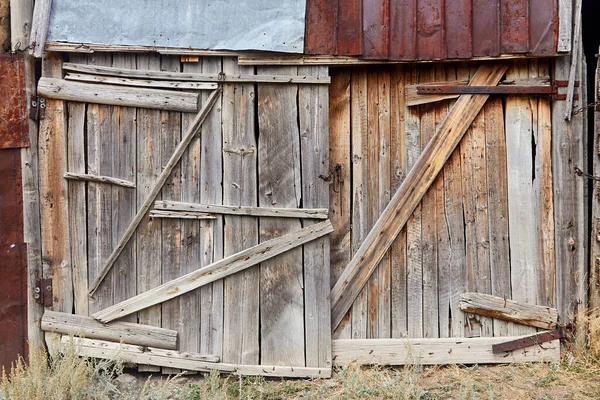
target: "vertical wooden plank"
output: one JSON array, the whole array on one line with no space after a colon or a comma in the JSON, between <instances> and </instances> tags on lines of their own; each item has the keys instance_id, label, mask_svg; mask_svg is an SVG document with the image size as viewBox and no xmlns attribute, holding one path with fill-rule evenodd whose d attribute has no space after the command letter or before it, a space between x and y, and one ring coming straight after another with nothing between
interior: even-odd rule
<instances>
[{"instance_id":1,"label":"vertical wooden plank","mask_svg":"<svg viewBox=\"0 0 600 400\"><path fill-rule=\"evenodd\" d=\"M112 186L95 183L88 183L87 206L88 240L88 276L89 282L93 282L112 250ZM112 107L94 104L89 104L87 108L87 173L112 175L112 160L111 156L112 148L111 115ZM111 271L105 279L96 294L89 301L89 314L93 313L114 304L113 298L114 294L113 288L115 271ZM112 56L108 54L96 54L88 56L88 64L107 66L112 66Z\"/></svg>"},{"instance_id":2,"label":"vertical wooden plank","mask_svg":"<svg viewBox=\"0 0 600 400\"><path fill-rule=\"evenodd\" d=\"M591 201L591 217L590 254L591 258L590 267L590 309L596 309L600 304L600 182L593 182L593 187ZM591 163L594 175L600 176L600 109L594 109L594 124L593 145L591 155ZM597 101L600 88L600 59L598 59L594 78L595 98Z\"/></svg>"},{"instance_id":3,"label":"vertical wooden plank","mask_svg":"<svg viewBox=\"0 0 600 400\"><path fill-rule=\"evenodd\" d=\"M370 230L379 217L379 163L380 151L379 144L380 140L379 135L379 111L378 107L379 97L379 89L378 85L377 72L372 69L367 69L367 143L368 147L367 158L367 163L369 173L367 183L367 228ZM379 295L380 289L379 280L380 276L379 267L376 267L367 284L367 307L368 311L367 316L367 338L379 338Z\"/></svg>"},{"instance_id":4,"label":"vertical wooden plank","mask_svg":"<svg viewBox=\"0 0 600 400\"><path fill-rule=\"evenodd\" d=\"M506 142L504 122L504 112L502 100L491 98L484 107L485 117L485 136L486 144L488 192L487 194L488 202L490 245L490 267L492 284L491 291L493 295L505 298L511 298L509 239L508 185L506 158ZM494 336L507 336L509 332L509 323L494 318L493 324Z\"/></svg>"},{"instance_id":5,"label":"vertical wooden plank","mask_svg":"<svg viewBox=\"0 0 600 400\"><path fill-rule=\"evenodd\" d=\"M67 183L62 177L66 169L67 150L66 117L65 102L57 100L47 100L47 117L40 122L39 147L40 165L44 166L40 170L41 214L42 240L42 259L44 271L51 271L53 283L54 310L72 313L73 303L73 290L69 235L67 200L68 190ZM62 61L57 53L46 53L43 62L43 75L47 77L62 77Z\"/></svg>"},{"instance_id":6,"label":"vertical wooden plank","mask_svg":"<svg viewBox=\"0 0 600 400\"><path fill-rule=\"evenodd\" d=\"M337 54L343 56L362 55L362 38L363 34L362 25L362 2L353 0L338 0L338 8L337 12L338 16L337 27Z\"/></svg>"},{"instance_id":7,"label":"vertical wooden plank","mask_svg":"<svg viewBox=\"0 0 600 400\"><path fill-rule=\"evenodd\" d=\"M472 8L473 14L473 31L472 35L473 43L473 56L496 56L500 55L501 51L500 34L501 30L500 15L500 0L473 0L473 4Z\"/></svg>"},{"instance_id":8,"label":"vertical wooden plank","mask_svg":"<svg viewBox=\"0 0 600 400\"><path fill-rule=\"evenodd\" d=\"M445 10L445 26L446 57L451 58L470 58L473 54L473 48L472 44L473 40L473 20L472 9L473 5L471 0L445 0L444 4ZM493 1L487 0L488 3L493 3Z\"/></svg>"},{"instance_id":9,"label":"vertical wooden plank","mask_svg":"<svg viewBox=\"0 0 600 400\"><path fill-rule=\"evenodd\" d=\"M390 155L389 159L391 171L390 189L393 194L399 187L406 175L406 150L404 138L406 109L405 100L405 90L407 69L403 66L396 66L392 69L390 86L391 106L391 122ZM391 337L396 338L407 337L407 290L406 286L407 272L406 249L406 228L404 228L391 247Z\"/></svg>"},{"instance_id":10,"label":"vertical wooden plank","mask_svg":"<svg viewBox=\"0 0 600 400\"><path fill-rule=\"evenodd\" d=\"M156 110L138 109L137 114L137 140L138 158L136 176L137 184L136 195L138 208L142 204L161 171L162 162L161 153L161 112ZM157 219L150 219L147 215L138 226L136 239L137 261L137 290L140 294L161 284L162 268L162 249L161 242L162 238L161 221ZM139 323L161 327L162 313L161 305L157 305L138 312ZM139 54L137 61L138 70L160 70L160 55L154 54ZM137 370L154 371L161 369L147 366L139 366ZM181 348L186 352L184 338L180 337Z\"/></svg>"},{"instance_id":11,"label":"vertical wooden plank","mask_svg":"<svg viewBox=\"0 0 600 400\"><path fill-rule=\"evenodd\" d=\"M299 140L297 98L298 89L296 85L258 84L259 150L258 168L259 186L259 207L299 207L301 198L300 149ZM302 248L297 248L261 264L260 296L261 300L261 363L272 365L290 365L305 366L304 341L302 269ZM278 236L300 229L301 225L299 221L279 218L260 218L260 241L263 242ZM265 67L257 69L259 74L297 75L296 67ZM287 338L284 342L280 338Z\"/></svg>"},{"instance_id":12,"label":"vertical wooden plank","mask_svg":"<svg viewBox=\"0 0 600 400\"><path fill-rule=\"evenodd\" d=\"M500 0L501 41L501 53L524 53L529 52L529 37L530 33L529 28L529 0Z\"/></svg>"},{"instance_id":13,"label":"vertical wooden plank","mask_svg":"<svg viewBox=\"0 0 600 400\"><path fill-rule=\"evenodd\" d=\"M489 251L489 226L487 188L487 176L485 142L485 110L482 110L467 132L461 143L460 151L462 160L461 170L463 179L463 195L466 239L467 277L469 291L491 294L491 277ZM470 318L468 337L493 336L493 327L491 318L485 317L476 318Z\"/></svg>"},{"instance_id":14,"label":"vertical wooden plank","mask_svg":"<svg viewBox=\"0 0 600 400\"><path fill-rule=\"evenodd\" d=\"M331 1L329 0L312 0L307 2L306 14L304 53L307 54L332 55L337 55L337 32L338 10L338 0Z\"/></svg>"},{"instance_id":15,"label":"vertical wooden plank","mask_svg":"<svg viewBox=\"0 0 600 400\"><path fill-rule=\"evenodd\" d=\"M549 2L546 0L530 0L530 9L536 12L529 12L530 36L530 51L532 55L539 56L550 56L556 53L558 37L556 33L556 28L558 24L558 3L555 1Z\"/></svg>"},{"instance_id":16,"label":"vertical wooden plank","mask_svg":"<svg viewBox=\"0 0 600 400\"><path fill-rule=\"evenodd\" d=\"M573 15L573 0L558 0L558 38L557 51L566 53L571 52L572 48Z\"/></svg>"},{"instance_id":17,"label":"vertical wooden plank","mask_svg":"<svg viewBox=\"0 0 600 400\"><path fill-rule=\"evenodd\" d=\"M200 201L205 204L222 204L222 136L221 132L222 110L221 100L219 98L218 102L202 125L201 134L202 151L201 162ZM223 281L219 280L200 289L201 307L201 313L200 352L206 354L222 355L223 327ZM223 216L216 216L215 220L204 220L200 222L201 230L201 249L202 265L208 265L223 258ZM222 71L222 62L220 58L214 57L201 59L202 73L217 73ZM208 99L209 93L205 90L202 94L203 103Z\"/></svg>"},{"instance_id":18,"label":"vertical wooden plank","mask_svg":"<svg viewBox=\"0 0 600 400\"><path fill-rule=\"evenodd\" d=\"M368 217L369 202L368 204L369 154L367 128L367 73L365 69L354 69L352 73L351 92L351 114L352 122L351 126L352 148L352 225L351 240L352 254L356 252L369 232ZM367 338L367 288L365 287L354 303L352 309L352 339Z\"/></svg>"},{"instance_id":19,"label":"vertical wooden plank","mask_svg":"<svg viewBox=\"0 0 600 400\"><path fill-rule=\"evenodd\" d=\"M235 206L257 206L257 146L255 134L255 89L253 84L225 84L223 94L223 204ZM223 361L231 363L257 365L259 361L259 267L254 267L226 278L224 282L224 324ZM258 244L258 219L254 217L225 216L224 227L224 255L228 256ZM223 69L226 74L254 74L254 67L238 67L236 58L223 58Z\"/></svg>"},{"instance_id":20,"label":"vertical wooden plank","mask_svg":"<svg viewBox=\"0 0 600 400\"><path fill-rule=\"evenodd\" d=\"M180 317L183 322L179 335L180 351L200 352L200 328L201 320L200 297L200 290L195 290L180 297ZM200 203L200 188L201 138L199 134L192 140L187 151L183 154L181 162L181 200L185 202ZM201 256L200 221L184 220L181 223L181 232L182 242L180 258L181 275L197 270L201 263ZM183 73L201 73L201 63L196 63L183 63ZM182 132L186 131L196 116L185 112L182 116Z\"/></svg>"},{"instance_id":21,"label":"vertical wooden plank","mask_svg":"<svg viewBox=\"0 0 600 400\"><path fill-rule=\"evenodd\" d=\"M421 211L421 205L419 204L407 222L407 281L408 303L408 337L420 338L423 337L423 269L422 246L421 229L422 224ZM420 107L410 107L407 112L405 125L406 129L405 136L405 140L407 151L407 171L410 171L418 159L421 153L421 132ZM413 68L410 80L410 84L419 83L419 69Z\"/></svg>"},{"instance_id":22,"label":"vertical wooden plank","mask_svg":"<svg viewBox=\"0 0 600 400\"><path fill-rule=\"evenodd\" d=\"M321 177L328 173L329 163L329 94L328 87L324 85L303 85L299 87L298 100L302 175L302 203L304 208L329 208L329 186ZM304 306L306 367L331 367L331 323L329 297L330 297L329 238L325 237L303 245L304 273ZM313 76L327 76L329 72L327 67L302 67L297 70L300 75ZM316 221L305 220L302 225L307 226Z\"/></svg>"},{"instance_id":23,"label":"vertical wooden plank","mask_svg":"<svg viewBox=\"0 0 600 400\"><path fill-rule=\"evenodd\" d=\"M446 54L444 30L444 5L443 0L421 0L418 2L417 15L418 26L417 31L417 41L418 45L417 52L417 59L422 60L428 60L441 59L445 58Z\"/></svg>"},{"instance_id":24,"label":"vertical wooden plank","mask_svg":"<svg viewBox=\"0 0 600 400\"><path fill-rule=\"evenodd\" d=\"M529 99L515 96L511 96L506 99L505 117L507 152L507 165L508 187L509 223L511 266L511 277L512 299L535 304L539 301L537 287L538 280L537 240L536 217L534 201L533 176L534 171L532 141L534 140L533 131L532 111ZM521 78L529 77L527 61L517 61L507 73L507 79ZM515 325L513 334L525 334L533 330L529 328Z\"/></svg>"},{"instance_id":25,"label":"vertical wooden plank","mask_svg":"<svg viewBox=\"0 0 600 400\"><path fill-rule=\"evenodd\" d=\"M583 198L583 180L573 175L573 167L583 165L584 150L582 141L584 116L580 114L575 115L570 123L564 120L566 102L553 102L552 117L552 141L553 179L556 265L556 293L557 301L556 306L559 310L561 320L566 321L580 303L585 304L586 296L585 269L585 242L583 222L585 209ZM563 80L568 79L570 66L570 57L562 57L556 59L554 63L554 79ZM578 91L581 97L581 87Z\"/></svg>"},{"instance_id":26,"label":"vertical wooden plank","mask_svg":"<svg viewBox=\"0 0 600 400\"><path fill-rule=\"evenodd\" d=\"M388 59L389 37L389 0L363 0L363 54L365 58L376 59Z\"/></svg>"},{"instance_id":27,"label":"vertical wooden plank","mask_svg":"<svg viewBox=\"0 0 600 400\"><path fill-rule=\"evenodd\" d=\"M390 2L390 33L389 58L395 60L404 60L408 61L416 59L417 37L417 0L406 0L404 1L398 1Z\"/></svg>"},{"instance_id":28,"label":"vertical wooden plank","mask_svg":"<svg viewBox=\"0 0 600 400\"><path fill-rule=\"evenodd\" d=\"M439 337L438 312L438 287L437 264L436 227L436 188L434 183L421 201L421 221L422 267L423 280L422 284L423 298L423 337ZM421 111L421 122L420 127L421 149L425 148L436 131L436 109L438 105L434 104L420 107ZM433 64L421 67L419 80L423 83L430 83L435 81Z\"/></svg>"},{"instance_id":29,"label":"vertical wooden plank","mask_svg":"<svg viewBox=\"0 0 600 400\"><path fill-rule=\"evenodd\" d=\"M351 120L351 107L350 103L351 69L332 70L332 81L329 91L329 130L330 134L329 151L329 169L325 175L329 177L330 217L334 230L330 237L330 288L334 285L351 258L351 191L352 187L351 176L351 145L350 140ZM337 339L350 339L352 326L350 319L350 312L347 316L333 333L333 337Z\"/></svg>"},{"instance_id":30,"label":"vertical wooden plank","mask_svg":"<svg viewBox=\"0 0 600 400\"><path fill-rule=\"evenodd\" d=\"M135 108L127 107L112 107L112 124L114 128L112 132L112 150L108 153L112 160L112 176L118 178L135 182L136 158L136 123L137 113ZM111 271L114 275L114 303L120 302L128 299L136 295L136 256L135 241L130 241L123 250ZM114 185L112 189L112 241L110 250L114 249L125 232L137 211L135 195L135 190ZM124 53L113 55L113 67L131 69L136 69L136 55ZM123 319L130 322L137 322L137 316L133 315Z\"/></svg>"},{"instance_id":31,"label":"vertical wooden plank","mask_svg":"<svg viewBox=\"0 0 600 400\"><path fill-rule=\"evenodd\" d=\"M378 150L379 155L378 164L378 171L379 183L378 188L377 219L388 204L391 198L391 181L390 158L391 133L390 98L390 70L382 70L377 72L377 79L378 99L377 103L378 119ZM379 293L378 294L378 338L391 338L391 252L388 252L384 257L378 268Z\"/></svg>"},{"instance_id":32,"label":"vertical wooden plank","mask_svg":"<svg viewBox=\"0 0 600 400\"><path fill-rule=\"evenodd\" d=\"M77 315L88 315L88 297L87 293L88 277L87 248L87 225L86 182L73 181L68 183L69 187L68 195L69 223L71 251L71 257L73 268L74 310ZM86 109L85 104L75 103L69 103L68 109L67 154L67 171L78 173L86 173L85 150L85 125Z\"/></svg>"},{"instance_id":33,"label":"vertical wooden plank","mask_svg":"<svg viewBox=\"0 0 600 400\"><path fill-rule=\"evenodd\" d=\"M164 219L160 221L153 221L161 224L162 240L162 281L167 282L181 276L181 258L182 236L181 221L176 219ZM170 158L181 139L181 113L164 111L160 113L161 165L161 171ZM184 330L191 329L197 329L197 327L183 320L181 313L182 306L181 301L182 297L178 297L162 304L162 327L175 330L182 336ZM161 196L162 200L181 200L181 165L177 165L174 169L162 189ZM182 66L178 56L161 56L161 71L180 72ZM178 369L162 368L163 374L176 374L182 372Z\"/></svg>"}]
</instances>

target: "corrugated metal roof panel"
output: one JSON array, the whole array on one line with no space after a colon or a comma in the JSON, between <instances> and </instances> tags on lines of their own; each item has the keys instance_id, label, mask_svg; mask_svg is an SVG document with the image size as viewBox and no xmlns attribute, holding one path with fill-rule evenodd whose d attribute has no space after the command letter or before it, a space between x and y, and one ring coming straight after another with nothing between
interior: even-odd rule
<instances>
[{"instance_id":1,"label":"corrugated metal roof panel","mask_svg":"<svg viewBox=\"0 0 600 400\"><path fill-rule=\"evenodd\" d=\"M422 61L452 59L464 59L473 57L527 54L534 56L548 56L556 53L558 18L558 0L335 0L331 1L317 0L307 0L305 54L338 55L357 55L369 59L408 61Z\"/></svg>"}]
</instances>

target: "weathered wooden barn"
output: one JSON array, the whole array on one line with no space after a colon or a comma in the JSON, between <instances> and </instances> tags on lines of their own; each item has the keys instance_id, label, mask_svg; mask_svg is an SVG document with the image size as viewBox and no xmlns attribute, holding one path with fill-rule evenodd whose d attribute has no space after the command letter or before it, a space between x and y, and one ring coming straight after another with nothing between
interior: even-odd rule
<instances>
[{"instance_id":1,"label":"weathered wooden barn","mask_svg":"<svg viewBox=\"0 0 600 400\"><path fill-rule=\"evenodd\" d=\"M81 354L100 358L123 357L144 371L220 371L240 374L297 377L329 377L332 366L353 363L384 365L545 361L560 357L560 337L578 309L598 305L600 204L598 194L582 172L600 173L596 136L588 135L587 80L581 40L581 0L300 0L220 2L145 2L37 0L11 0L12 54L1 59L3 89L18 98L0 106L17 114L2 118L0 141L1 164L14 171L0 186L0 239L1 262L15 277L0 284L15 299L21 294L27 299L0 310L17 330L26 326L30 346L45 343L53 351L74 341Z\"/></svg>"}]
</instances>

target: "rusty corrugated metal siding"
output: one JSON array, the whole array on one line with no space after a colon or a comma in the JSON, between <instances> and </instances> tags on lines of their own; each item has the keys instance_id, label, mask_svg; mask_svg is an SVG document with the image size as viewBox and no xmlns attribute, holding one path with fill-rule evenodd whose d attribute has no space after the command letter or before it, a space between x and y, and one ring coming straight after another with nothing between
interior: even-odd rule
<instances>
[{"instance_id":1,"label":"rusty corrugated metal siding","mask_svg":"<svg viewBox=\"0 0 600 400\"><path fill-rule=\"evenodd\" d=\"M368 59L408 61L422 61L523 54L535 56L547 56L556 54L558 18L558 0L346 0L307 0L305 53L319 55L356 55Z\"/></svg>"},{"instance_id":2,"label":"rusty corrugated metal siding","mask_svg":"<svg viewBox=\"0 0 600 400\"><path fill-rule=\"evenodd\" d=\"M29 147L28 132L27 100L25 90L24 58L22 54L4 54L0 56L0 92L3 96L0 96L0 149L9 148Z\"/></svg>"}]
</instances>

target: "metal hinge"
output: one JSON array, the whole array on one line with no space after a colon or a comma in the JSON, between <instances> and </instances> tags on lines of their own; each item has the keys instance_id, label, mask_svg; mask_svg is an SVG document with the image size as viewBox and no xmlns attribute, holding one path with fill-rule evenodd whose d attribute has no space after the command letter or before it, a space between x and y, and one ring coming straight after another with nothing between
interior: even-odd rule
<instances>
[{"instance_id":1,"label":"metal hinge","mask_svg":"<svg viewBox=\"0 0 600 400\"><path fill-rule=\"evenodd\" d=\"M46 307L52 307L53 303L52 288L52 278L48 279L40 279L36 280L36 285L34 289L34 296L35 302Z\"/></svg>"},{"instance_id":2,"label":"metal hinge","mask_svg":"<svg viewBox=\"0 0 600 400\"><path fill-rule=\"evenodd\" d=\"M41 120L45 118L46 104L46 99L42 97L34 96L30 96L30 107L29 118L33 120L37 121Z\"/></svg>"},{"instance_id":3,"label":"metal hinge","mask_svg":"<svg viewBox=\"0 0 600 400\"><path fill-rule=\"evenodd\" d=\"M568 86L568 81L554 80L551 85L512 85L506 84L495 86L477 86L455 85L417 85L417 94L425 95L462 94L479 94L502 95L545 95L549 96L554 100L566 100L566 94L558 94L558 88L563 88ZM579 87L579 81L576 81L574 86ZM578 101L578 96L576 93L573 98Z\"/></svg>"}]
</instances>

